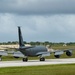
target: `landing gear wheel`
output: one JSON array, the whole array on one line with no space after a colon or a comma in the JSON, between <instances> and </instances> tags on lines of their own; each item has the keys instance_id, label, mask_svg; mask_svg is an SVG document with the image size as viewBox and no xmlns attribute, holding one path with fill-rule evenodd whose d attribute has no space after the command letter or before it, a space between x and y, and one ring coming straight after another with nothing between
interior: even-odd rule
<instances>
[{"instance_id":1,"label":"landing gear wheel","mask_svg":"<svg viewBox=\"0 0 75 75\"><path fill-rule=\"evenodd\" d=\"M2 61L2 55L0 55L0 61Z\"/></svg>"},{"instance_id":2,"label":"landing gear wheel","mask_svg":"<svg viewBox=\"0 0 75 75\"><path fill-rule=\"evenodd\" d=\"M60 58L60 55L53 55L57 58Z\"/></svg>"},{"instance_id":3,"label":"landing gear wheel","mask_svg":"<svg viewBox=\"0 0 75 75\"><path fill-rule=\"evenodd\" d=\"M2 61L2 58L0 58L0 61Z\"/></svg>"},{"instance_id":4,"label":"landing gear wheel","mask_svg":"<svg viewBox=\"0 0 75 75\"><path fill-rule=\"evenodd\" d=\"M43 57L39 59L41 60L39 61L45 61L45 58Z\"/></svg>"},{"instance_id":5,"label":"landing gear wheel","mask_svg":"<svg viewBox=\"0 0 75 75\"><path fill-rule=\"evenodd\" d=\"M28 58L23 58L23 62L27 62L28 60Z\"/></svg>"}]
</instances>

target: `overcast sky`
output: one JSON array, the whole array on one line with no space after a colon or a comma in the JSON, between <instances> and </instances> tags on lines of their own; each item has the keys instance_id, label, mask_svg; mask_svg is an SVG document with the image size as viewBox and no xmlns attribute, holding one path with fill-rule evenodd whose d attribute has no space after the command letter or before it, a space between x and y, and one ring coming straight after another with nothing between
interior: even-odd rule
<instances>
[{"instance_id":1,"label":"overcast sky","mask_svg":"<svg viewBox=\"0 0 75 75\"><path fill-rule=\"evenodd\" d=\"M0 0L0 42L14 41L18 41L18 39L17 26L21 26L23 37L24 41L29 41L27 42L34 41L42 41L59 42L75 42L75 0Z\"/></svg>"}]
</instances>

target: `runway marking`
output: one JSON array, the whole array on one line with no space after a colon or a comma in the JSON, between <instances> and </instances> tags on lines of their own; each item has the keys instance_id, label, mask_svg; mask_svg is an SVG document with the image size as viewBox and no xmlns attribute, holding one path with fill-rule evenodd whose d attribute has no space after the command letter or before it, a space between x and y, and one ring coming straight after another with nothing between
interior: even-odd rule
<instances>
[{"instance_id":1,"label":"runway marking","mask_svg":"<svg viewBox=\"0 0 75 75\"><path fill-rule=\"evenodd\" d=\"M70 64L75 63L75 58L69 58L67 59L46 59L46 61L33 60L29 60L28 62L16 61L0 61L0 67L14 67L17 66L15 67L22 66L32 66L45 65L58 64Z\"/></svg>"}]
</instances>

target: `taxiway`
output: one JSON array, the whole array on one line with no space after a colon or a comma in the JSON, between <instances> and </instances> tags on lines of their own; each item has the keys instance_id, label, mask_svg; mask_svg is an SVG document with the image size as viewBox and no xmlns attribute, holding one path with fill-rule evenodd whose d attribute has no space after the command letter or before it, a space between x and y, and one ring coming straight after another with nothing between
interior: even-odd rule
<instances>
[{"instance_id":1,"label":"taxiway","mask_svg":"<svg viewBox=\"0 0 75 75\"><path fill-rule=\"evenodd\" d=\"M29 60L28 62L16 61L0 61L0 67L14 67L17 66L15 67L20 66L32 66L45 65L58 64L70 64L75 63L75 58L67 58L69 59L65 58L67 59L46 59L46 61L39 62L41 61L37 60Z\"/></svg>"}]
</instances>

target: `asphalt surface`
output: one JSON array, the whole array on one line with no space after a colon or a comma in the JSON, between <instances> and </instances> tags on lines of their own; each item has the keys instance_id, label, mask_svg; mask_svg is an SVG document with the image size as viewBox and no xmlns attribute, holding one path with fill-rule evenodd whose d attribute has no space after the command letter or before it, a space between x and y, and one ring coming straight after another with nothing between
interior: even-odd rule
<instances>
[{"instance_id":1,"label":"asphalt surface","mask_svg":"<svg viewBox=\"0 0 75 75\"><path fill-rule=\"evenodd\" d=\"M46 65L59 64L70 64L75 63L75 58L70 58L66 59L46 59L45 61L33 60L28 60L28 62L18 61L0 61L0 67L14 67L17 66L15 67L20 66L35 66L42 65Z\"/></svg>"}]
</instances>

